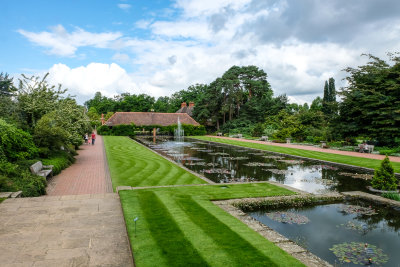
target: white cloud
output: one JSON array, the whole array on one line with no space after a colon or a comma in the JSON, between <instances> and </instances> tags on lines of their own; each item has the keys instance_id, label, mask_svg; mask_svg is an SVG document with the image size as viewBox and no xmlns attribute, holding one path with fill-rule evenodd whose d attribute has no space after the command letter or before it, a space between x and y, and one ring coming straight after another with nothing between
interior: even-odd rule
<instances>
[{"instance_id":1,"label":"white cloud","mask_svg":"<svg viewBox=\"0 0 400 267\"><path fill-rule=\"evenodd\" d=\"M27 38L31 42L35 44L49 49L47 53L62 56L74 56L76 51L79 47L92 46L98 48L107 48L112 41L116 40L122 36L122 34L118 32L94 33L88 32L77 27L73 32L69 33L66 30L61 24L56 26L52 27L50 32L45 32L47 31L37 33L26 31L19 28L18 32Z\"/></svg>"},{"instance_id":2,"label":"white cloud","mask_svg":"<svg viewBox=\"0 0 400 267\"><path fill-rule=\"evenodd\" d=\"M123 4L121 3L117 5L119 8L125 11L129 10L131 7L131 5L129 4Z\"/></svg>"},{"instance_id":3,"label":"white cloud","mask_svg":"<svg viewBox=\"0 0 400 267\"><path fill-rule=\"evenodd\" d=\"M122 53L117 53L113 55L112 59L118 62L125 63L129 62L130 60L130 59L129 55Z\"/></svg>"},{"instance_id":4,"label":"white cloud","mask_svg":"<svg viewBox=\"0 0 400 267\"><path fill-rule=\"evenodd\" d=\"M152 20L142 20L144 19L140 20L135 23L135 27L141 29L148 29L152 22Z\"/></svg>"},{"instance_id":5,"label":"white cloud","mask_svg":"<svg viewBox=\"0 0 400 267\"><path fill-rule=\"evenodd\" d=\"M67 65L59 63L52 66L49 71L49 82L55 84L62 84L64 88L68 88L68 93L75 95L75 94L84 98L93 97L95 92L99 91L104 95L111 97L122 92L134 92L138 90L138 86L126 72L125 70L115 63L109 64L95 63L91 63L86 66L82 66L75 68L69 68Z\"/></svg>"},{"instance_id":6,"label":"white cloud","mask_svg":"<svg viewBox=\"0 0 400 267\"><path fill-rule=\"evenodd\" d=\"M119 94L127 92L134 94L139 94L144 93L155 97L164 96L164 91L163 89L145 81L137 83L142 79L136 79L131 75L128 74L125 69L114 63L110 64L96 63L91 63L86 66L82 66L75 68L71 68L64 64L59 63L54 65L48 70L49 74L48 80L50 84L62 84L63 88L68 88L67 94L76 95L78 102L82 104L85 101L93 97L96 92L100 92L107 97L113 97Z\"/></svg>"}]
</instances>

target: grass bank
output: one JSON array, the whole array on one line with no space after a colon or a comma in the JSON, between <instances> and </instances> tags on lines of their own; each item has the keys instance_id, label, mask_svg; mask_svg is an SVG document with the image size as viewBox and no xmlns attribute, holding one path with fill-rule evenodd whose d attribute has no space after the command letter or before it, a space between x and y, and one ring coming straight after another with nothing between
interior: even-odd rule
<instances>
[{"instance_id":1,"label":"grass bank","mask_svg":"<svg viewBox=\"0 0 400 267\"><path fill-rule=\"evenodd\" d=\"M145 186L173 185L184 184L204 184L206 182L176 165L165 159L156 153L145 147L139 144L127 137L109 136L103 136L106 152L114 191L117 186L134 186L132 187Z\"/></svg>"},{"instance_id":2,"label":"grass bank","mask_svg":"<svg viewBox=\"0 0 400 267\"><path fill-rule=\"evenodd\" d=\"M6 198L0 198L0 203L4 201Z\"/></svg>"},{"instance_id":3,"label":"grass bank","mask_svg":"<svg viewBox=\"0 0 400 267\"><path fill-rule=\"evenodd\" d=\"M137 266L304 266L304 265L235 218L228 214L209 200L282 195L289 195L294 193L285 189L266 183L258 184L216 185L145 189L120 192L121 201L127 226L128 232ZM135 225L133 219L138 217L135 235Z\"/></svg>"},{"instance_id":4,"label":"grass bank","mask_svg":"<svg viewBox=\"0 0 400 267\"><path fill-rule=\"evenodd\" d=\"M370 159L329 153L291 148L275 146L270 145L247 142L236 140L230 140L212 137L204 136L194 136L193 138L201 140L221 143L226 144L235 145L268 151L275 152L304 157L334 162L369 168L378 169L381 163L381 160ZM400 172L400 162L392 162L392 165L396 173Z\"/></svg>"}]
</instances>

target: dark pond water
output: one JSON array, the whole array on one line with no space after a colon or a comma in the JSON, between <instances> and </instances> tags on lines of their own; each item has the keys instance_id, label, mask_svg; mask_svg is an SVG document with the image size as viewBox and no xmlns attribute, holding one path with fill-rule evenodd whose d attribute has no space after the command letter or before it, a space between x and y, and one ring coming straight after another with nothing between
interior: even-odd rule
<instances>
[{"instance_id":1,"label":"dark pond water","mask_svg":"<svg viewBox=\"0 0 400 267\"><path fill-rule=\"evenodd\" d=\"M185 167L201 174L213 181L219 183L226 183L260 181L276 181L307 192L314 193L323 193L335 191L339 192L350 191L366 191L366 186L369 185L369 181L364 179L373 177L372 175L349 169L335 167L331 165L309 160L301 160L288 156L277 156L276 154L245 148L186 139L179 143L167 138L159 138L155 139L141 137L136 139L159 153L164 155L177 162L182 163Z\"/></svg>"},{"instance_id":2,"label":"dark pond water","mask_svg":"<svg viewBox=\"0 0 400 267\"><path fill-rule=\"evenodd\" d=\"M352 203L319 205L315 206L276 211L266 210L254 212L248 212L249 215L314 253L316 255L334 265L341 266L361 266L354 264L354 261L364 266L367 262L364 256L373 258L378 257L372 266L400 266L400 212L395 210L377 206L370 207L369 204L360 202L356 203ZM332 250L333 247L336 253L343 253L342 262L337 258ZM351 247L342 243L350 244L355 241ZM358 205L367 209L359 209ZM350 264L348 260L353 260ZM348 206L350 204L354 206Z\"/></svg>"}]
</instances>

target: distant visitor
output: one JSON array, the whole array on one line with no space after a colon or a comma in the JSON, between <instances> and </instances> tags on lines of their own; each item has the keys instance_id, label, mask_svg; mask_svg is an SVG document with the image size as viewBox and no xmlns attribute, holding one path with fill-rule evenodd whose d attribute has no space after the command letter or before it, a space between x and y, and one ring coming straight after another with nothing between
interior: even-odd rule
<instances>
[{"instance_id":1,"label":"distant visitor","mask_svg":"<svg viewBox=\"0 0 400 267\"><path fill-rule=\"evenodd\" d=\"M94 132L92 132L91 137L92 141L92 145L96 144L95 143L96 136Z\"/></svg>"}]
</instances>

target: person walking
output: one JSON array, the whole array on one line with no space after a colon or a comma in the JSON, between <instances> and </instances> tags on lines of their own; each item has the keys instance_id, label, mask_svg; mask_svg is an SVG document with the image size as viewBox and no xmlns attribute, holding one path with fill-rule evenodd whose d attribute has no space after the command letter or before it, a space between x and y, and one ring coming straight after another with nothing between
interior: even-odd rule
<instances>
[{"instance_id":1,"label":"person walking","mask_svg":"<svg viewBox=\"0 0 400 267\"><path fill-rule=\"evenodd\" d=\"M87 145L88 143L89 138L87 132L84 137L85 144Z\"/></svg>"},{"instance_id":2,"label":"person walking","mask_svg":"<svg viewBox=\"0 0 400 267\"><path fill-rule=\"evenodd\" d=\"M94 132L92 132L91 137L92 141L92 145L96 144L95 143L96 136Z\"/></svg>"}]
</instances>

